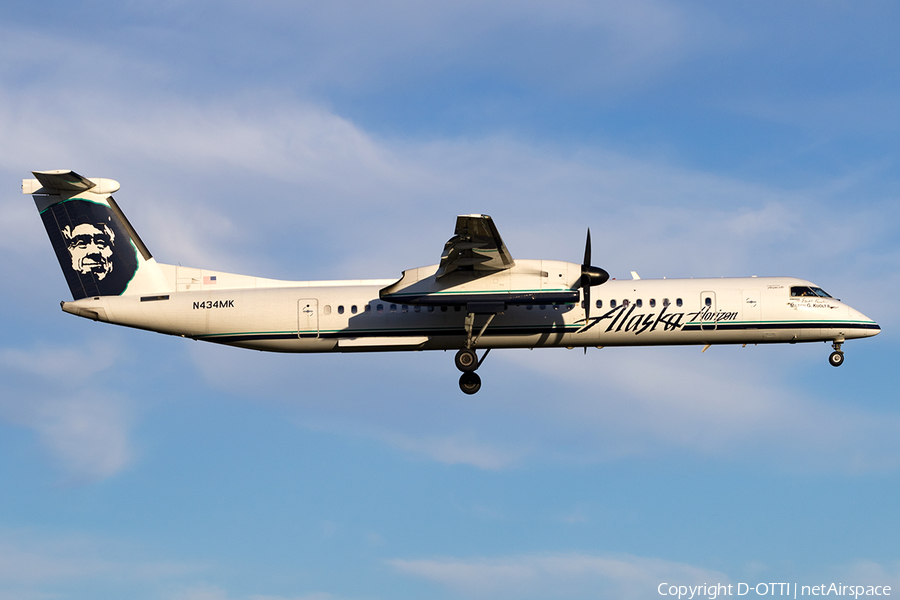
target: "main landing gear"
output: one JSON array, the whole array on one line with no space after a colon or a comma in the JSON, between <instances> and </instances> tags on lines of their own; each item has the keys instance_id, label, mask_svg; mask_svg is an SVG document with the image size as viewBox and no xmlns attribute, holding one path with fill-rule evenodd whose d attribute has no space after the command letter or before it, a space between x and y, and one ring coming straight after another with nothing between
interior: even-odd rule
<instances>
[{"instance_id":1,"label":"main landing gear","mask_svg":"<svg viewBox=\"0 0 900 600\"><path fill-rule=\"evenodd\" d=\"M475 313L469 312L466 317L465 326L467 337L464 348L460 349L455 356L455 365L462 373L459 380L459 387L464 394L471 395L477 393L481 387L481 377L475 373L490 351L488 348L479 360L473 347L497 314L492 312L476 337L473 337L473 333Z\"/></svg>"},{"instance_id":2,"label":"main landing gear","mask_svg":"<svg viewBox=\"0 0 900 600\"><path fill-rule=\"evenodd\" d=\"M844 354L841 350L842 341L837 341L837 340L833 342L832 347L834 348L834 352L831 353L829 357L829 364L835 367L838 367L842 365L844 361Z\"/></svg>"},{"instance_id":3,"label":"main landing gear","mask_svg":"<svg viewBox=\"0 0 900 600\"><path fill-rule=\"evenodd\" d=\"M479 360L475 351L469 348L463 348L456 353L455 360L456 367L462 372L459 381L459 386L462 392L468 395L476 394L481 389L481 377L475 372L484 360L490 351L488 348Z\"/></svg>"}]
</instances>

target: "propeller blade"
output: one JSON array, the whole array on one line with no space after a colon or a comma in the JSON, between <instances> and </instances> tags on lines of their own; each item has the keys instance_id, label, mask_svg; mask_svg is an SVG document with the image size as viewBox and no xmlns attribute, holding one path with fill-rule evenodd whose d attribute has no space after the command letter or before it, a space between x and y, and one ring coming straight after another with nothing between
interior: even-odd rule
<instances>
[{"instance_id":1,"label":"propeller blade","mask_svg":"<svg viewBox=\"0 0 900 600\"><path fill-rule=\"evenodd\" d=\"M584 258L581 271L581 285L583 293L585 316L585 323L587 324L589 320L590 306L590 295L591 279L590 275L591 259L591 241L590 230L588 227L585 248Z\"/></svg>"},{"instance_id":2,"label":"propeller blade","mask_svg":"<svg viewBox=\"0 0 900 600\"><path fill-rule=\"evenodd\" d=\"M591 264L591 241L590 228L587 229L587 234L583 264L583 273Z\"/></svg>"}]
</instances>

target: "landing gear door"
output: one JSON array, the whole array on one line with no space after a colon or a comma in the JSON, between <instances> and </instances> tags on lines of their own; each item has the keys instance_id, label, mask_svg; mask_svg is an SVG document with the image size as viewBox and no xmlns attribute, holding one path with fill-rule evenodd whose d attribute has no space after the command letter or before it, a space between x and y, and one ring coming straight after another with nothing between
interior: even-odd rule
<instances>
[{"instance_id":1,"label":"landing gear door","mask_svg":"<svg viewBox=\"0 0 900 600\"><path fill-rule=\"evenodd\" d=\"M318 302L316 298L310 299L300 299L298 303L298 337L318 337L319 333L318 322Z\"/></svg>"},{"instance_id":2,"label":"landing gear door","mask_svg":"<svg viewBox=\"0 0 900 600\"><path fill-rule=\"evenodd\" d=\"M715 319L716 309L716 293L711 291L701 292L701 313L699 317L701 321L701 330L706 331L711 331L716 329L717 323Z\"/></svg>"}]
</instances>

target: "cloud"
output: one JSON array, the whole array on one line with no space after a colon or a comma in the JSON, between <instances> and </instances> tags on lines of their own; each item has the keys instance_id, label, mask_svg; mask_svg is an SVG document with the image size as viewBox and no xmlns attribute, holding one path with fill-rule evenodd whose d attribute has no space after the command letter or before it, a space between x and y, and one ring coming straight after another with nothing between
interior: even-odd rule
<instances>
[{"instance_id":1,"label":"cloud","mask_svg":"<svg viewBox=\"0 0 900 600\"><path fill-rule=\"evenodd\" d=\"M857 560L845 565L839 565L829 570L831 578L835 578L846 585L863 586L876 585L889 585L894 593L900 588L900 561L895 561L885 564L870 560Z\"/></svg>"},{"instance_id":2,"label":"cloud","mask_svg":"<svg viewBox=\"0 0 900 600\"><path fill-rule=\"evenodd\" d=\"M250 594L233 595L220 586L204 581L217 575L216 565L199 562L149 559L143 550L127 542L90 536L68 535L48 535L34 530L0 531L0 599L32 599L76 595L83 589L95 596L107 593L112 597L164 598L175 600L340 600L344 597L322 592L303 593L289 596Z\"/></svg>"},{"instance_id":3,"label":"cloud","mask_svg":"<svg viewBox=\"0 0 900 600\"><path fill-rule=\"evenodd\" d=\"M122 394L109 389L100 375L115 363L117 351L108 341L93 340L82 346L45 346L32 349L8 348L0 350L0 372L4 376L0 388L0 417L9 422L33 430L45 448L71 480L92 481L111 476L125 468L133 458L133 452L128 435L134 418L130 401Z\"/></svg>"},{"instance_id":4,"label":"cloud","mask_svg":"<svg viewBox=\"0 0 900 600\"><path fill-rule=\"evenodd\" d=\"M424 455L442 464L466 464L489 470L500 469L516 463L528 455L528 451L524 449L516 449L500 444L480 441L475 433L471 431L456 432L446 435L431 435L419 436L396 432L382 432L376 432L371 436L399 449L410 452Z\"/></svg>"},{"instance_id":5,"label":"cloud","mask_svg":"<svg viewBox=\"0 0 900 600\"><path fill-rule=\"evenodd\" d=\"M490 132L478 137L420 139L379 137L325 106L274 92L244 93L190 100L161 92L137 95L127 88L109 90L103 103L90 96L63 97L21 90L0 95L0 135L23 142L0 152L0 165L25 177L29 169L67 167L121 180L123 187L117 197L159 260L236 271L291 278L394 276L402 269L436 262L443 243L452 233L452 216L466 212L491 212L515 255L577 260L582 254L583 229L593 225L596 258L617 277L636 269L644 276L707 276L786 273L819 278L857 283L875 277L897 285L896 249L884 243L894 237L891 216L899 216L892 196L860 207L850 202L873 178L872 165L863 165L807 189L785 188L680 166L672 161L630 155L611 147L538 143ZM33 255L35 226L5 244ZM20 221L29 218L26 210L2 203L0 213ZM332 210L341 211L340 227L318 217ZM551 210L564 197L566 211ZM21 196L15 206L30 204Z\"/></svg>"},{"instance_id":6,"label":"cloud","mask_svg":"<svg viewBox=\"0 0 900 600\"><path fill-rule=\"evenodd\" d=\"M190 355L209 385L225 393L278 406L304 428L375 440L415 455L446 464L464 464L492 470L543 462L577 464L617 461L627 457L658 457L681 453L730 462L764 462L786 471L855 473L896 469L900 464L900 445L893 434L900 422L892 408L869 408L811 391L803 374L810 353L798 347L714 347L702 354L699 348L609 348L582 353L560 349L492 352L481 372L485 385L477 398L461 397L455 385L456 372L447 353L363 355L311 355L278 357L192 343ZM827 367L827 377L840 377L837 372ZM824 353L815 365L824 366Z\"/></svg>"},{"instance_id":7,"label":"cloud","mask_svg":"<svg viewBox=\"0 0 900 600\"><path fill-rule=\"evenodd\" d=\"M126 583L156 581L177 580L184 576L196 573L202 567L195 564L147 560L136 557L136 550L120 542L95 538L72 536L48 537L36 531L0 532L0 587L7 589L31 590L36 593L53 588L60 584L89 581L122 582Z\"/></svg>"},{"instance_id":8,"label":"cloud","mask_svg":"<svg viewBox=\"0 0 900 600\"><path fill-rule=\"evenodd\" d=\"M337 2L326 5L301 5L280 1L261 2L251 9L240 3L218 3L215 11L183 8L172 15L138 5L132 11L150 23L169 19L169 27L131 29L132 48L156 47L163 56L178 49L194 49L193 32L207 43L189 55L195 77L224 69L245 77L271 82L271 73L279 73L286 86L312 93L328 90L381 92L386 88L411 86L411 82L425 80L452 93L454 87L472 80L491 79L505 85L534 85L538 80L558 93L614 92L637 84L646 85L667 68L718 43L720 47L728 42L718 21L696 10L692 12L656 0L643 0L629 4L569 2L481 3L466 1L449 4L424 4L400 0L376 7L356 2ZM211 89L221 90L224 82L200 76ZM237 52L233 40L238 33L243 41ZM188 74L178 71L169 76L183 78ZM158 49L163 38L169 45Z\"/></svg>"},{"instance_id":9,"label":"cloud","mask_svg":"<svg viewBox=\"0 0 900 600\"><path fill-rule=\"evenodd\" d=\"M572 553L568 554L526 555L498 558L452 559L391 559L388 564L403 574L428 580L470 597L513 598L524 600L530 598L585 598L612 597L628 599L658 597L657 586L664 582L676 582L697 585L729 582L728 576L719 572L672 561L623 554L595 555Z\"/></svg>"},{"instance_id":10,"label":"cloud","mask_svg":"<svg viewBox=\"0 0 900 600\"><path fill-rule=\"evenodd\" d=\"M170 600L342 600L342 597L323 592L316 592L295 596L259 595L255 594L244 596L232 596L225 590L217 586L209 584L200 584L178 590L166 597Z\"/></svg>"},{"instance_id":11,"label":"cloud","mask_svg":"<svg viewBox=\"0 0 900 600\"><path fill-rule=\"evenodd\" d=\"M620 456L657 455L676 449L726 460L767 460L783 469L859 472L900 467L900 444L890 432L900 426L900 415L867 410L808 394L803 384L792 384L789 374L795 372L800 358L789 356L787 349L716 347L701 354L699 348L602 349L593 360L554 350L544 356L521 352L504 358L526 372L544 374L565 383L570 392L543 411L533 399L520 407L545 424L546 440L534 440L552 454L551 447L566 448L562 455L568 460L609 460ZM769 350L776 356L762 355Z\"/></svg>"},{"instance_id":12,"label":"cloud","mask_svg":"<svg viewBox=\"0 0 900 600\"><path fill-rule=\"evenodd\" d=\"M793 580L799 585L839 584L858 586L890 585L895 590L900 584L900 564L862 560L799 572L789 565L775 570L753 560L750 569L737 579L723 572L668 560L623 554L558 553L521 555L500 557L408 559L391 559L387 563L401 574L429 581L468 597L479 598L483 597L526 600L530 598L588 598L607 597L645 599L660 598L658 587L662 584L669 586L735 585L739 582L749 583L751 590L756 582ZM712 596L695 591L694 597L708 598ZM716 589L716 596L726 596L721 589Z\"/></svg>"}]
</instances>

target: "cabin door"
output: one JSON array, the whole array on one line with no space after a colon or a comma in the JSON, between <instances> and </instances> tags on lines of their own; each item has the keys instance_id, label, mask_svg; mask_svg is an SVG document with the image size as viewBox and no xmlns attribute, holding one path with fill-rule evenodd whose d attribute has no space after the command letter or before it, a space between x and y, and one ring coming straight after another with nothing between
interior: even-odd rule
<instances>
[{"instance_id":1,"label":"cabin door","mask_svg":"<svg viewBox=\"0 0 900 600\"><path fill-rule=\"evenodd\" d=\"M309 299L300 299L298 302L298 337L318 337L319 333L318 322L318 301L314 298Z\"/></svg>"},{"instance_id":2,"label":"cabin door","mask_svg":"<svg viewBox=\"0 0 900 600\"><path fill-rule=\"evenodd\" d=\"M701 312L699 316L701 320L701 330L706 331L711 331L716 329L717 323L715 319L716 307L716 293L711 291L701 292Z\"/></svg>"}]
</instances>

